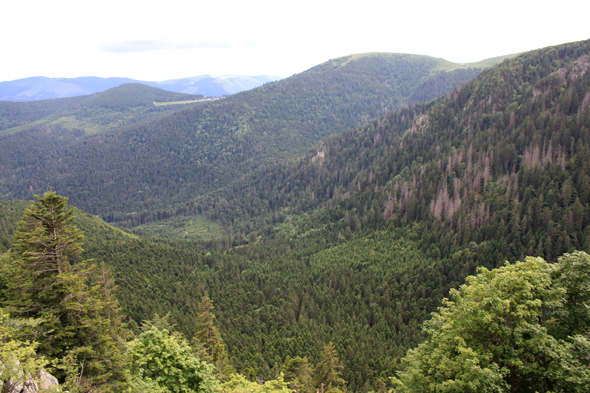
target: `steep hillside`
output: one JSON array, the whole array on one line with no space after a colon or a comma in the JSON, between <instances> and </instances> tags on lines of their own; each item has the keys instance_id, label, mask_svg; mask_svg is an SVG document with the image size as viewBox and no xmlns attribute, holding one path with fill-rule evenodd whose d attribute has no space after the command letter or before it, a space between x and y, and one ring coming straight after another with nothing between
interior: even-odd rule
<instances>
[{"instance_id":1,"label":"steep hillside","mask_svg":"<svg viewBox=\"0 0 590 393\"><path fill-rule=\"evenodd\" d=\"M440 73L449 67L448 62L424 56L389 54L354 55L336 59L279 82L270 83L251 91L238 94L208 105L188 108L161 119L117 132L98 136L57 150L35 147L35 141L27 142L34 154L23 153L27 158L26 163L7 162L0 181L0 194L5 198L24 197L52 186L57 192L70 197L73 203L108 220L128 225L136 225L180 214L197 213L191 201L197 196L227 185L267 163L280 159L288 159L303 154L322 138L332 134L339 134L418 99L427 100L473 77L479 70L464 68ZM424 87L431 84L436 87L425 92Z\"/></svg>"},{"instance_id":2,"label":"steep hillside","mask_svg":"<svg viewBox=\"0 0 590 393\"><path fill-rule=\"evenodd\" d=\"M271 224L288 216L320 207L344 206L364 227L364 222L421 222L430 226L432 237L427 240L434 255L446 255L457 247L490 242L509 259L517 259L527 255L541 255L552 261L563 252L590 248L590 169L588 162L590 147L590 41L584 41L526 53L482 73L475 79L435 102L418 105L392 113L361 128L325 140L302 160L288 165L273 165L244 182L245 186L235 185L199 200L198 208L211 218L237 224L241 219L250 226L254 221L259 226Z\"/></svg>"},{"instance_id":3,"label":"steep hillside","mask_svg":"<svg viewBox=\"0 0 590 393\"><path fill-rule=\"evenodd\" d=\"M239 280L252 279L261 289L249 302L265 305L266 316L251 317L237 323L224 321L227 331L240 331L249 337L263 337L250 356L236 355L243 364L263 352L268 367L283 360L277 354L307 353L302 345L295 350L283 338L294 338L293 342L313 342L315 337L334 339L345 359L346 377L356 389L371 389L380 377L391 375L402 347L416 345L420 323L452 286L456 287L479 266L491 268L532 255L555 261L559 255L579 249L590 250L590 40L528 52L482 73L475 79L438 100L393 112L360 128L325 140L299 162L269 166L243 183L216 192L208 202L196 206L210 217L232 223L237 233L218 246L257 264L245 269L257 271L255 279L243 272L239 279L221 275L218 283L227 289ZM314 332L306 339L294 333L298 324ZM310 311L319 327L302 318L300 310ZM253 228L262 228L248 236L248 246L240 247L244 235ZM391 281L378 282L392 270ZM259 332L250 328L261 320ZM220 272L232 264L224 260ZM240 290L223 292L222 298ZM210 280L207 288L215 287L215 280ZM315 285L304 284L308 277ZM274 267L266 272L266 263Z\"/></svg>"},{"instance_id":4,"label":"steep hillside","mask_svg":"<svg viewBox=\"0 0 590 393\"><path fill-rule=\"evenodd\" d=\"M417 325L436 307L438 299L446 294L449 288L458 284L461 275L471 271L469 265L454 266L451 259L435 261L416 248L417 234L391 227L381 231L369 231L340 245L336 235L338 229L331 220L343 212L335 211L327 215L322 213L301 217L297 224L314 227L296 240L282 236L290 230L282 225L274 237L253 239L249 246L227 249L226 241L203 244L188 242L155 241L131 235L109 225L96 217L78 211L76 225L85 232L83 258L94 258L96 263L104 261L112 268L119 288L116 293L126 314L132 318L131 326L153 316L170 313L172 322L190 338L194 333L200 298L207 290L214 302L218 323L235 367L241 372L267 379L272 377L287 357L307 356L313 364L318 361L321 348L330 341L335 342L345 366L345 378L353 391L371 389L379 378L386 379L395 369L397 360L409 345L417 345L421 336ZM18 210L29 206L26 202L0 201L0 217L16 217ZM10 240L1 233L0 244L9 244ZM9 233L17 224L5 220Z\"/></svg>"}]
</instances>

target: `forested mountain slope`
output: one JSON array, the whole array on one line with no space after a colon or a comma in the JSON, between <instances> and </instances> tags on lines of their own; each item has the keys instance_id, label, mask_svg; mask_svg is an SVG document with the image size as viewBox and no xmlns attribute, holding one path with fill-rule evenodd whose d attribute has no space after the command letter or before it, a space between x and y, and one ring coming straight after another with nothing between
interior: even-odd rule
<instances>
[{"instance_id":1,"label":"forested mountain slope","mask_svg":"<svg viewBox=\"0 0 590 393\"><path fill-rule=\"evenodd\" d=\"M78 211L76 223L85 233L83 258L95 258L96 263L104 261L112 268L118 287L116 294L126 314L133 319L132 326L157 314L170 313L172 322L190 338L194 333L200 299L207 290L215 303L217 320L234 365L239 371L252 377L272 378L288 357L306 356L315 364L325 343L333 341L345 366L344 376L352 390L370 390L381 379L386 381L395 369L397 360L409 346L417 344L421 337L418 325L437 306L437 301L474 266L449 259L434 261L418 249L418 233L391 227L376 231L366 228L362 235L338 245L338 217L345 214L340 208L328 213L318 213L298 219L298 228L307 227L307 232L294 239L285 237L290 228L282 226L274 236L257 238L248 246L232 248L228 253L224 242L201 244L192 242L151 240L131 235L109 225L96 217ZM0 217L5 217L1 245L8 245L18 215L29 205L25 202L0 201Z\"/></svg>"},{"instance_id":2,"label":"forested mountain slope","mask_svg":"<svg viewBox=\"0 0 590 393\"><path fill-rule=\"evenodd\" d=\"M438 229L432 241L434 249L447 250L452 245L488 240L509 248L511 259L539 253L551 260L572 248L588 248L589 176L588 170L590 85L589 41L585 41L529 52L486 71L439 100L394 112L359 129L325 139L301 161L290 164L268 166L245 181L198 200L198 209L213 219L235 223L241 221L258 227L275 223L290 214L296 214L323 206L330 207L340 203L362 222L377 219L428 222Z\"/></svg>"},{"instance_id":3,"label":"forested mountain slope","mask_svg":"<svg viewBox=\"0 0 590 393\"><path fill-rule=\"evenodd\" d=\"M265 163L302 154L321 139L331 134L338 134L414 101L430 99L475 76L480 69L464 67L425 56L389 54L353 55L333 60L287 79L234 95L210 105L190 108L158 120L105 135L100 135L63 148L41 148L31 140L26 140L34 154L25 154L26 160L6 162L0 183L0 194L5 198L24 197L52 185L57 192L70 196L72 203L112 221L130 224L137 224L191 211L190 200L196 196L228 184ZM424 86L435 86L425 95ZM18 139L9 143L20 144Z\"/></svg>"},{"instance_id":4,"label":"forested mountain slope","mask_svg":"<svg viewBox=\"0 0 590 393\"><path fill-rule=\"evenodd\" d=\"M288 356L307 356L315 363L324 344L334 341L344 365L344 376L352 391L381 390L398 366L398 359L421 339L420 323L434 311L450 288L459 286L479 266L492 268L528 255L542 256L552 262L562 252L589 248L590 71L590 40L526 53L488 70L438 100L392 112L364 126L323 140L314 150L298 161L260 166L256 176L243 178L194 201L190 209L235 226L232 235L206 243L146 239L126 233L82 213L79 224L86 233L86 256L106 261L116 273L120 299L126 313L136 321L169 311L179 329L192 336L198 300L207 290L216 305L217 319L235 368L247 375L273 378ZM15 217L15 202L2 202L4 217ZM141 140L136 140L136 152L142 149Z\"/></svg>"},{"instance_id":5,"label":"forested mountain slope","mask_svg":"<svg viewBox=\"0 0 590 393\"><path fill-rule=\"evenodd\" d=\"M325 139L300 162L270 165L242 183L220 190L197 202L196 208L212 218L233 224L238 233L218 246L257 262L256 269L264 269L264 261L281 273L274 280L271 272L260 275L256 283L273 282L253 304L280 305L276 310L299 310L297 298L288 292L308 294L308 308L319 302L315 319L324 321L325 327L312 329L312 337L331 337L343 353L351 386L369 388L389 371L367 375L375 370L392 370L401 347L415 345L419 324L447 292L480 266L491 268L532 255L554 262L561 253L590 249L590 40L528 52L481 73L477 78L435 101L396 111L355 130ZM264 338L277 337L276 344L257 344L258 351L272 360L272 353L293 353L279 337L289 337L299 314L289 315L281 318L272 312ZM252 246L240 247L243 234L255 228L264 239ZM392 271L394 281L378 281ZM289 271L296 271L292 283L285 279ZM302 284L311 273L314 286ZM257 319L253 317L240 326L250 327ZM330 298L332 288L339 288L338 297ZM364 321L365 330L351 340ZM380 348L370 348L375 341L385 344ZM346 329L337 329L347 317ZM231 286L228 276L222 285ZM276 351L264 352L267 345Z\"/></svg>"}]
</instances>

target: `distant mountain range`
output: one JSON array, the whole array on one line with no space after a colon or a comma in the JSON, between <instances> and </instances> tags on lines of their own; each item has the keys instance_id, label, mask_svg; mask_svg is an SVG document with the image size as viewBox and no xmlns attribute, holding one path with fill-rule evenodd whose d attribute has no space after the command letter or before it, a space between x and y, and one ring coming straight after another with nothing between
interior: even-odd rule
<instances>
[{"instance_id":1,"label":"distant mountain range","mask_svg":"<svg viewBox=\"0 0 590 393\"><path fill-rule=\"evenodd\" d=\"M141 81L128 78L120 78L116 77L110 78L91 77L63 78L33 77L4 82L0 82L0 101L31 101L87 95L104 91L128 83L140 83L145 85L179 93L194 94L202 95L206 97L216 97L233 94L260 86L265 83L282 79L282 77L266 75L256 76L245 76L229 75L223 76L203 75L179 79L158 82L148 81Z\"/></svg>"}]
</instances>

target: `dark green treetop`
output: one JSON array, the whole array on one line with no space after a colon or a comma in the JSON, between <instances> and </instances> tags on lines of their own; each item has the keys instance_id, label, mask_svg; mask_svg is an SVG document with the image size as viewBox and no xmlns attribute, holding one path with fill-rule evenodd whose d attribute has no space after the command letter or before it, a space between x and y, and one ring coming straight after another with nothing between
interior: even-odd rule
<instances>
[{"instance_id":1,"label":"dark green treetop","mask_svg":"<svg viewBox=\"0 0 590 393\"><path fill-rule=\"evenodd\" d=\"M80 261L82 233L72 223L75 210L68 208L67 199L52 192L46 192L24 212L15 234L13 261L6 268L9 278L6 291L8 310L16 317L34 318L39 323L23 327L19 333L20 339L39 342L37 353L50 361L53 367L52 373L71 391L84 392L98 389L102 391L118 391L123 388L125 363L122 345L112 334L109 321L105 314L107 304L112 307L112 302L105 302L98 285L92 287L88 285L89 275L92 269L86 261Z\"/></svg>"}]
</instances>

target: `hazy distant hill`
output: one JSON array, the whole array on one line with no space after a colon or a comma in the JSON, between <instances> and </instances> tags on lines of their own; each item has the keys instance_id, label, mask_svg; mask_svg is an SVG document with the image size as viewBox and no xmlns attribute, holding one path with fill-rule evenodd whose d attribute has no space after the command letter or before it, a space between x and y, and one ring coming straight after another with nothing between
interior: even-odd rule
<instances>
[{"instance_id":1,"label":"hazy distant hill","mask_svg":"<svg viewBox=\"0 0 590 393\"><path fill-rule=\"evenodd\" d=\"M10 81L0 82L0 101L30 101L86 95L104 91L128 83L140 83L174 92L203 95L209 97L215 97L232 94L257 87L268 82L280 79L280 77L264 75L260 76L223 76L203 75L173 80L157 82L151 81L141 81L128 78L109 78L91 77L63 78L33 77Z\"/></svg>"},{"instance_id":2,"label":"hazy distant hill","mask_svg":"<svg viewBox=\"0 0 590 393\"><path fill-rule=\"evenodd\" d=\"M244 76L230 75L226 76L205 75L160 82L143 82L148 85L175 92L179 92L189 94L200 94L209 97L218 97L252 89L262 85L262 84L282 79L281 77L265 75L259 76Z\"/></svg>"},{"instance_id":3,"label":"hazy distant hill","mask_svg":"<svg viewBox=\"0 0 590 393\"><path fill-rule=\"evenodd\" d=\"M27 130L46 131L58 128L68 131L78 130L86 134L92 134L109 130L123 125L127 125L165 113L181 109L177 106L158 106L153 103L177 102L190 102L203 98L203 95L192 95L181 93L177 93L136 83L128 83L99 93L83 96L23 102L0 101L0 134L10 134L17 133Z\"/></svg>"}]
</instances>

